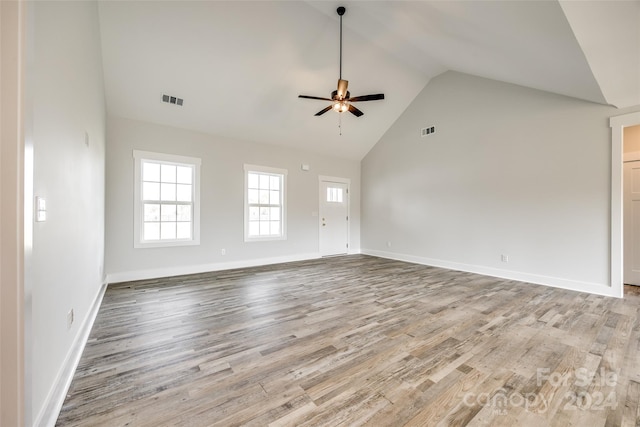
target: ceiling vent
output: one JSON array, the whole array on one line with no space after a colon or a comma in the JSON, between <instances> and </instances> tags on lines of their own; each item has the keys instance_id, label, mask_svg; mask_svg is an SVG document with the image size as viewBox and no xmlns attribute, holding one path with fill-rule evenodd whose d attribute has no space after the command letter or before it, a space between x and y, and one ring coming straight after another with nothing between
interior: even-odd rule
<instances>
[{"instance_id":1,"label":"ceiling vent","mask_svg":"<svg viewBox=\"0 0 640 427\"><path fill-rule=\"evenodd\" d=\"M183 100L182 98L178 98L174 96L163 94L162 96L162 100L163 102L180 106L184 105L183 104Z\"/></svg>"},{"instance_id":2,"label":"ceiling vent","mask_svg":"<svg viewBox=\"0 0 640 427\"><path fill-rule=\"evenodd\" d=\"M429 135L435 133L435 127L431 126L433 127L429 127L423 128L421 130L421 136L424 137Z\"/></svg>"}]
</instances>

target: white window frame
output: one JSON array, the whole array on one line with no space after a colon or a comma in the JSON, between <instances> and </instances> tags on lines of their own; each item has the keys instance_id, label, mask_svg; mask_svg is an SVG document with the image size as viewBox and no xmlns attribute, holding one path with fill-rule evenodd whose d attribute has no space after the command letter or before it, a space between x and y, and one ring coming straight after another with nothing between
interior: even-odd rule
<instances>
[{"instance_id":1,"label":"white window frame","mask_svg":"<svg viewBox=\"0 0 640 427\"><path fill-rule=\"evenodd\" d=\"M287 240L287 178L288 170L283 169L256 165L246 164L244 166L244 242L270 241ZM275 175L282 175L281 186L281 204L280 208L281 216L281 220L280 235L276 236L249 236L249 220L250 218L249 211L250 206L248 198L248 176L250 172Z\"/></svg>"},{"instance_id":2,"label":"white window frame","mask_svg":"<svg viewBox=\"0 0 640 427\"><path fill-rule=\"evenodd\" d=\"M134 164L134 248L150 248L183 246L200 245L200 175L201 159L197 158L161 153L137 150L133 150ZM142 185L142 162L146 160L151 161L172 164L180 166L188 166L194 168L193 184L192 235L191 239L158 240L146 241L143 238L143 226L144 218L143 214Z\"/></svg>"}]
</instances>

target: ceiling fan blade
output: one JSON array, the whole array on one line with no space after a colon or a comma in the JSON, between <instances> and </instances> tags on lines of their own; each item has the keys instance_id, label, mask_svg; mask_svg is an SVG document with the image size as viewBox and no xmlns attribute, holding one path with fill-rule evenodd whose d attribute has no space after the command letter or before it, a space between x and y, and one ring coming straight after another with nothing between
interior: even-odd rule
<instances>
[{"instance_id":1,"label":"ceiling fan blade","mask_svg":"<svg viewBox=\"0 0 640 427\"><path fill-rule=\"evenodd\" d=\"M299 98L311 99L320 100L328 101L332 101L331 99L327 98L311 96L303 95L299 95Z\"/></svg>"},{"instance_id":2,"label":"ceiling fan blade","mask_svg":"<svg viewBox=\"0 0 640 427\"><path fill-rule=\"evenodd\" d=\"M384 99L384 94L371 94L373 95L356 96L358 97L351 98L347 101L352 102L358 102L365 101L380 100Z\"/></svg>"},{"instance_id":3,"label":"ceiling fan blade","mask_svg":"<svg viewBox=\"0 0 640 427\"><path fill-rule=\"evenodd\" d=\"M338 80L337 91L337 95L338 95L340 99L344 99L347 95L348 81L346 80L340 79Z\"/></svg>"},{"instance_id":4,"label":"ceiling fan blade","mask_svg":"<svg viewBox=\"0 0 640 427\"><path fill-rule=\"evenodd\" d=\"M319 116L323 114L332 109L332 105L329 106L315 114L315 116Z\"/></svg>"},{"instance_id":5,"label":"ceiling fan blade","mask_svg":"<svg viewBox=\"0 0 640 427\"><path fill-rule=\"evenodd\" d=\"M360 110L352 105L349 105L349 111L357 117L359 117L363 115L364 113Z\"/></svg>"}]
</instances>

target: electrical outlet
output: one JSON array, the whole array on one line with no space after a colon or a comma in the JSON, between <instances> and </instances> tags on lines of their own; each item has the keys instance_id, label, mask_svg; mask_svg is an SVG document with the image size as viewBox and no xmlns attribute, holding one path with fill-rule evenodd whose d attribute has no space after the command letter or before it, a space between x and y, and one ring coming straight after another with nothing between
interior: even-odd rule
<instances>
[{"instance_id":1,"label":"electrical outlet","mask_svg":"<svg viewBox=\"0 0 640 427\"><path fill-rule=\"evenodd\" d=\"M502 254L501 257L501 261L505 263L508 263L509 262L509 258L508 255Z\"/></svg>"},{"instance_id":2,"label":"electrical outlet","mask_svg":"<svg viewBox=\"0 0 640 427\"><path fill-rule=\"evenodd\" d=\"M72 308L67 314L67 328L69 329L71 328L74 321L74 311Z\"/></svg>"},{"instance_id":3,"label":"electrical outlet","mask_svg":"<svg viewBox=\"0 0 640 427\"><path fill-rule=\"evenodd\" d=\"M227 249L223 248L221 250L221 255L224 255L222 256L226 255L226 250Z\"/></svg>"}]
</instances>

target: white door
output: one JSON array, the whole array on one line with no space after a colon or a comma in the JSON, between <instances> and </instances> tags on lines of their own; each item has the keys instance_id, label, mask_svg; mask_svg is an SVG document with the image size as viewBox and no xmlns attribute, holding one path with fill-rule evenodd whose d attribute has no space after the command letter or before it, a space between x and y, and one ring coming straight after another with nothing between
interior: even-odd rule
<instances>
[{"instance_id":1,"label":"white door","mask_svg":"<svg viewBox=\"0 0 640 427\"><path fill-rule=\"evenodd\" d=\"M624 266L624 283L640 286L640 161L624 162L623 199L623 214Z\"/></svg>"},{"instance_id":2,"label":"white door","mask_svg":"<svg viewBox=\"0 0 640 427\"><path fill-rule=\"evenodd\" d=\"M344 182L335 182L322 180L320 183L320 203L319 220L320 252L321 256L328 256L348 253L348 205L349 199L348 188L348 184Z\"/></svg>"}]
</instances>

